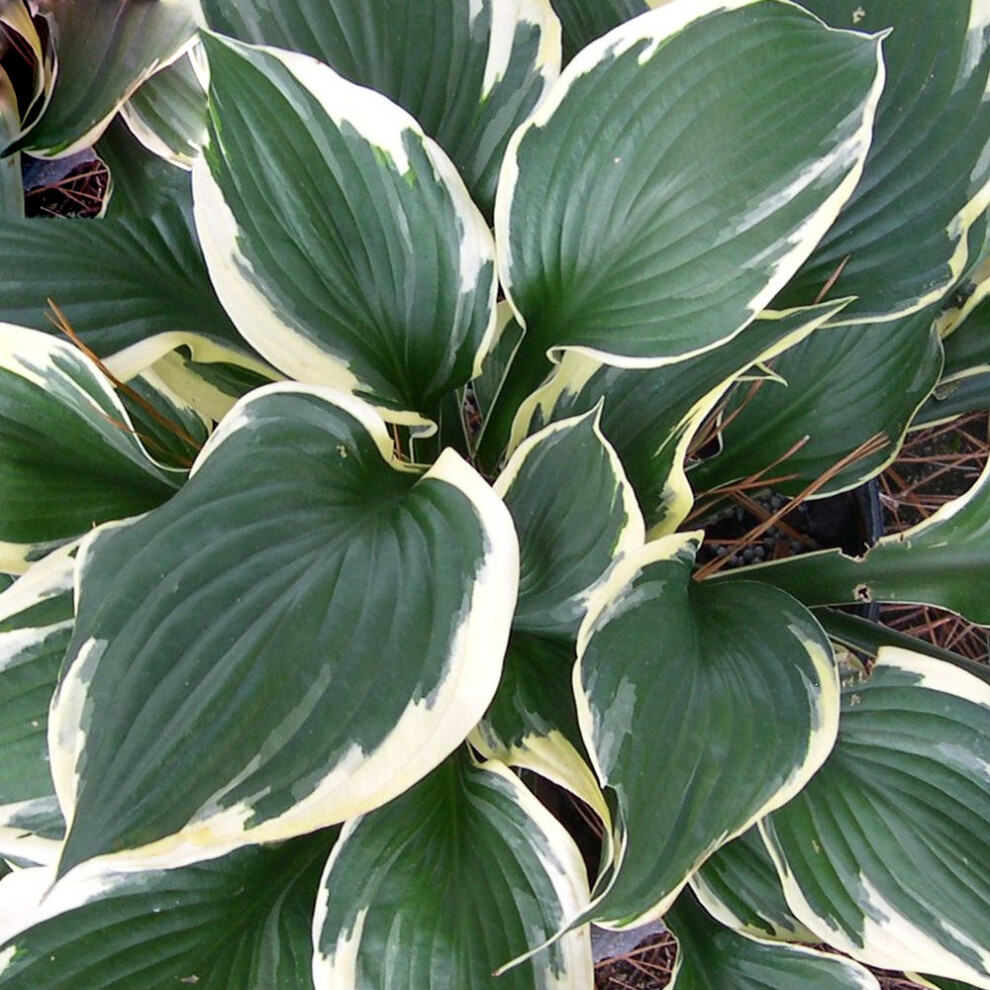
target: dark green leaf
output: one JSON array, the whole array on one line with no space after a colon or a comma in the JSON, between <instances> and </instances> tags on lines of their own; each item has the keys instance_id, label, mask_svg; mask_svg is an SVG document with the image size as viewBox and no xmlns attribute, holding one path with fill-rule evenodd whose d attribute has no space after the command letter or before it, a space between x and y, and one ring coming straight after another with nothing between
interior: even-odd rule
<instances>
[{"instance_id":1,"label":"dark green leaf","mask_svg":"<svg viewBox=\"0 0 990 990\"><path fill-rule=\"evenodd\" d=\"M783 381L766 381L754 392L745 384L738 386L727 406L719 454L701 463L689 476L696 491L712 490L772 469L774 475L797 475L792 479L773 486L785 495L796 495L810 483L830 471L853 450L879 434L888 440L878 452L856 460L834 475L815 494L819 498L853 488L879 473L895 458L914 415L936 384L942 364L942 353L930 310L879 326L861 325L820 330L776 359L771 366ZM784 459L786 454L807 438L799 450Z\"/></svg>"},{"instance_id":2,"label":"dark green leaf","mask_svg":"<svg viewBox=\"0 0 990 990\"><path fill-rule=\"evenodd\" d=\"M129 351L117 373L141 371L163 354L185 342L209 361L232 353L252 353L216 300L187 211L174 201L150 214L136 212L116 219L39 221L9 221L0 240L0 268L4 273L4 290L0 298L0 320L55 333L45 314L48 298L58 305L82 340L103 359Z\"/></svg>"},{"instance_id":3,"label":"dark green leaf","mask_svg":"<svg viewBox=\"0 0 990 990\"><path fill-rule=\"evenodd\" d=\"M732 382L757 362L766 361L793 346L841 310L843 302L783 313L764 313L741 333L715 350L666 367L642 369L620 368L604 365L577 352L566 352L550 380L523 405L513 430L513 445L527 433L541 429L546 423L589 412L601 403L601 429L619 456L644 511L647 525L668 533L680 525L694 501L684 469L687 448L702 420L709 414Z\"/></svg>"},{"instance_id":4,"label":"dark green leaf","mask_svg":"<svg viewBox=\"0 0 990 990\"><path fill-rule=\"evenodd\" d=\"M669 990L814 990L880 990L876 978L860 965L837 956L802 948L772 943L742 936L721 926L708 915L689 891L684 891L666 919L678 942L678 963Z\"/></svg>"},{"instance_id":5,"label":"dark green leaf","mask_svg":"<svg viewBox=\"0 0 990 990\"><path fill-rule=\"evenodd\" d=\"M609 592L593 602L578 641L579 666L575 677L582 730L601 782L614 792L618 809L616 826L617 872L590 914L621 927L662 915L698 866L723 843L796 794L829 754L838 721L838 678L829 643L813 618L795 601L766 586L737 584L733 594L721 596L719 587L691 581L691 569L700 534L682 534L655 541L618 567Z\"/></svg>"},{"instance_id":6,"label":"dark green leaf","mask_svg":"<svg viewBox=\"0 0 990 990\"><path fill-rule=\"evenodd\" d=\"M883 648L870 678L846 687L838 742L830 759L799 796L760 824L780 871L790 907L806 926L837 948L870 965L932 973L990 986L990 883L985 866L990 853L990 686L951 664L900 649Z\"/></svg>"},{"instance_id":7,"label":"dark green leaf","mask_svg":"<svg viewBox=\"0 0 990 990\"><path fill-rule=\"evenodd\" d=\"M0 560L5 570L18 571L55 546L86 533L99 522L140 514L168 499L183 480L181 472L167 471L153 461L134 435L126 413L109 382L88 358L69 344L26 328L0 323L0 490L4 491L0 516Z\"/></svg>"},{"instance_id":8,"label":"dark green leaf","mask_svg":"<svg viewBox=\"0 0 990 990\"><path fill-rule=\"evenodd\" d=\"M849 557L837 549L805 554L725 574L714 580L758 580L784 589L809 606L866 602L926 603L957 612L974 622L990 626L990 601L985 593L990 574L990 465L967 494L948 503L918 526L883 538L861 558Z\"/></svg>"},{"instance_id":9,"label":"dark green leaf","mask_svg":"<svg viewBox=\"0 0 990 990\"><path fill-rule=\"evenodd\" d=\"M985 98L990 78L990 19L982 0L945 0L936 4L906 4L899 0L804 0L803 5L837 28L874 32L894 28L883 47L888 79L877 114L875 136L863 179L836 223L778 301L782 305L808 304L830 281L835 295L860 297L842 316L846 321L885 320L918 310L941 298L969 266L968 233L990 202L990 163L984 151L990 138L990 105Z\"/></svg>"},{"instance_id":10,"label":"dark green leaf","mask_svg":"<svg viewBox=\"0 0 990 990\"><path fill-rule=\"evenodd\" d=\"M570 61L578 51L623 22L646 11L648 7L645 0L552 0L553 7L561 21L563 40L563 55L565 63Z\"/></svg>"},{"instance_id":11,"label":"dark green leaf","mask_svg":"<svg viewBox=\"0 0 990 990\"><path fill-rule=\"evenodd\" d=\"M122 116L133 133L149 150L178 166L191 167L206 140L207 108L206 94L192 61L194 56L192 52L158 71L140 87L122 107Z\"/></svg>"},{"instance_id":12,"label":"dark green leaf","mask_svg":"<svg viewBox=\"0 0 990 990\"><path fill-rule=\"evenodd\" d=\"M716 851L691 878L690 886L710 914L724 925L757 938L796 942L815 942L815 937L793 915L786 902L776 869L758 830L755 826Z\"/></svg>"},{"instance_id":13,"label":"dark green leaf","mask_svg":"<svg viewBox=\"0 0 990 990\"><path fill-rule=\"evenodd\" d=\"M525 120L560 70L560 28L546 0L478 0L469 4L459 0L392 0L371 4L364 0L204 0L203 5L210 27L241 40L300 51L326 62L346 79L382 93L414 116L428 135L438 142L456 165L474 199L490 219L501 160L512 131Z\"/></svg>"},{"instance_id":14,"label":"dark green leaf","mask_svg":"<svg viewBox=\"0 0 990 990\"><path fill-rule=\"evenodd\" d=\"M513 137L500 186L496 214L502 282L527 332L515 364L530 364L523 395L538 384L547 369L544 352L576 347L623 365L656 366L697 354L731 338L752 320L802 262L853 190L869 145L872 118L882 81L878 39L829 31L795 5L772 2L712 2L668 5L633 19L587 48L569 65L543 105Z\"/></svg>"},{"instance_id":15,"label":"dark green leaf","mask_svg":"<svg viewBox=\"0 0 990 990\"><path fill-rule=\"evenodd\" d=\"M210 63L211 139L193 172L197 227L217 293L240 331L276 367L299 380L334 385L390 410L390 417L409 424L433 420L441 397L475 376L493 337L495 312L494 246L485 223L446 155L420 131L417 122L385 97L350 84L327 67L299 54L256 48L208 34L205 43Z\"/></svg>"},{"instance_id":16,"label":"dark green leaf","mask_svg":"<svg viewBox=\"0 0 990 990\"><path fill-rule=\"evenodd\" d=\"M386 802L426 774L460 744L487 709L497 687L518 582L518 550L509 513L480 476L450 450L424 475L394 460L387 427L367 406L342 394L297 385L275 385L253 393L236 405L203 449L188 483L170 502L133 523L102 528L82 545L76 627L52 715L52 767L58 796L72 823L60 864L61 873L84 860L118 853L125 863L179 865L253 842L283 839L349 818Z\"/></svg>"},{"instance_id":17,"label":"dark green leaf","mask_svg":"<svg viewBox=\"0 0 990 990\"><path fill-rule=\"evenodd\" d=\"M97 4L43 0L38 6L54 20L58 60L54 92L41 121L17 142L16 147L44 157L59 157L92 145L134 89L154 71L179 56L192 44L200 17L198 0L157 0L151 3L126 0L102 0Z\"/></svg>"},{"instance_id":18,"label":"dark green leaf","mask_svg":"<svg viewBox=\"0 0 990 990\"><path fill-rule=\"evenodd\" d=\"M105 872L61 883L38 904L52 878L50 870L30 870L0 885L0 911L17 903L20 915L18 930L0 949L0 986L5 990L169 990L192 984L199 990L313 990L311 924L320 875L335 834L322 832L269 849L248 848L214 861L178 869L127 874Z\"/></svg>"},{"instance_id":19,"label":"dark green leaf","mask_svg":"<svg viewBox=\"0 0 990 990\"><path fill-rule=\"evenodd\" d=\"M496 977L494 970L554 936L588 899L584 868L572 838L500 763L473 766L463 754L457 754L400 798L346 826L324 875L314 928L317 954L314 966L316 990L409 990L453 990L549 990L592 987L593 974L588 929L573 931L527 961Z\"/></svg>"},{"instance_id":20,"label":"dark green leaf","mask_svg":"<svg viewBox=\"0 0 990 990\"><path fill-rule=\"evenodd\" d=\"M608 578L618 560L641 547L645 538L643 519L620 462L601 432L597 410L551 425L524 442L515 452L496 484L496 491L510 509L520 541L520 579L519 598L512 624L515 631L570 638L576 636L588 602Z\"/></svg>"}]
</instances>

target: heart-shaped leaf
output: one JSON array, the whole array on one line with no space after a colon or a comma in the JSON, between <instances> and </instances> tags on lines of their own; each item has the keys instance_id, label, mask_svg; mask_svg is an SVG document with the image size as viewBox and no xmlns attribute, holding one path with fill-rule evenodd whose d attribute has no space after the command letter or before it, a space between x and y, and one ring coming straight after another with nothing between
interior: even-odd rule
<instances>
[{"instance_id":1,"label":"heart-shaped leaf","mask_svg":"<svg viewBox=\"0 0 990 990\"><path fill-rule=\"evenodd\" d=\"M480 0L466 5L462 0L391 0L387 3L369 4L364 0L295 0L290 5L279 0L203 0L204 11L211 28L244 41L295 50L322 60L348 80L384 94L415 117L422 127L451 157L476 202L490 219L501 160L512 132L525 120L558 74L560 65L560 28L547 0Z\"/></svg>"},{"instance_id":2,"label":"heart-shaped leaf","mask_svg":"<svg viewBox=\"0 0 990 990\"><path fill-rule=\"evenodd\" d=\"M278 840L338 822L387 802L441 762L478 722L496 691L516 593L519 553L509 513L479 475L450 450L424 475L392 459L392 441L383 422L366 405L342 394L295 385L275 385L253 392L230 412L201 453L188 483L171 501L134 523L104 527L87 539L79 555L77 624L51 718L50 741L56 790L70 826L59 872L99 855L155 867L203 859L252 842Z\"/></svg>"},{"instance_id":3,"label":"heart-shaped leaf","mask_svg":"<svg viewBox=\"0 0 990 990\"><path fill-rule=\"evenodd\" d=\"M514 364L515 384L504 400L509 416L550 370L545 356L572 347L622 366L660 366L709 350L738 333L763 309L807 256L856 186L870 142L872 119L883 81L879 38L829 30L795 4L758 0L706 0L690 4L668 4L626 22L582 51L567 67L543 104L511 140L495 207L501 281L526 333Z\"/></svg>"}]
</instances>

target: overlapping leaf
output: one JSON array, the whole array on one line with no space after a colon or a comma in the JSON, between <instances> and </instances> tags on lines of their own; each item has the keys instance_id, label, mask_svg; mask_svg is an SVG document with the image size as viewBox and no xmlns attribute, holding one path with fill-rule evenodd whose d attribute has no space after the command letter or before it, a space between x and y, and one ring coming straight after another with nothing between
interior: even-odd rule
<instances>
[{"instance_id":1,"label":"overlapping leaf","mask_svg":"<svg viewBox=\"0 0 990 990\"><path fill-rule=\"evenodd\" d=\"M578 51L623 22L646 11L648 6L645 0L552 0L553 7L561 21L563 41L563 54L565 63L570 61Z\"/></svg>"},{"instance_id":2,"label":"overlapping leaf","mask_svg":"<svg viewBox=\"0 0 990 990\"><path fill-rule=\"evenodd\" d=\"M27 328L0 323L0 567L17 572L54 547L82 535L99 523L142 513L168 499L184 478L183 472L165 470L153 461L134 433L128 415L109 382L88 358L69 344Z\"/></svg>"},{"instance_id":3,"label":"overlapping leaf","mask_svg":"<svg viewBox=\"0 0 990 990\"><path fill-rule=\"evenodd\" d=\"M845 689L839 739L831 758L800 795L760 824L781 873L789 905L802 922L834 946L871 965L936 974L984 987L990 986L990 886L985 869L990 853L990 685L943 661L898 649L883 649L869 679Z\"/></svg>"},{"instance_id":4,"label":"overlapping leaf","mask_svg":"<svg viewBox=\"0 0 990 990\"><path fill-rule=\"evenodd\" d=\"M560 28L547 0L481 0L467 5L460 0L401 0L371 5L362 0L298 0L290 5L276 0L203 0L209 26L241 40L300 51L326 62L349 81L379 91L409 112L453 160L477 204L490 218L501 161L510 136L532 111L560 70Z\"/></svg>"},{"instance_id":5,"label":"overlapping leaf","mask_svg":"<svg viewBox=\"0 0 990 990\"><path fill-rule=\"evenodd\" d=\"M240 332L276 367L298 380L333 385L364 397L402 422L419 423L433 419L441 397L477 374L495 326L494 246L485 223L448 158L421 130L415 120L385 97L349 83L326 66L303 55L249 46L208 34L205 43L210 65L211 139L193 173L197 228L217 293Z\"/></svg>"},{"instance_id":6,"label":"overlapping leaf","mask_svg":"<svg viewBox=\"0 0 990 990\"><path fill-rule=\"evenodd\" d=\"M694 500L684 469L687 448L700 422L712 410L733 380L757 362L767 361L796 344L842 310L842 301L784 313L767 312L729 342L711 352L669 366L647 369L612 368L576 352L566 352L548 383L523 404L514 426L512 444L518 443L525 434L542 428L545 423L587 412L602 403L601 429L617 452L644 511L647 525L670 533L682 522Z\"/></svg>"},{"instance_id":7,"label":"overlapping leaf","mask_svg":"<svg viewBox=\"0 0 990 990\"><path fill-rule=\"evenodd\" d=\"M110 219L121 217L149 216L157 212L164 204L172 201L191 202L190 176L185 170L175 167L142 145L124 122L122 116L117 115L93 148L108 169L108 187L104 199L103 217Z\"/></svg>"},{"instance_id":8,"label":"overlapping leaf","mask_svg":"<svg viewBox=\"0 0 990 990\"><path fill-rule=\"evenodd\" d=\"M707 911L722 924L756 938L795 942L814 942L816 937L794 917L786 902L776 870L758 830L755 826L716 851L691 878L690 886Z\"/></svg>"},{"instance_id":9,"label":"overlapping leaf","mask_svg":"<svg viewBox=\"0 0 990 990\"><path fill-rule=\"evenodd\" d=\"M333 843L333 835L323 832L268 849L248 848L211 862L172 870L127 874L91 871L91 875L63 882L41 900L52 880L51 869L28 870L0 885L0 986L6 990L107 990L162 990L190 984L202 990L312 990L310 928L320 874ZM14 932L5 924L13 914Z\"/></svg>"},{"instance_id":10,"label":"overlapping leaf","mask_svg":"<svg viewBox=\"0 0 990 990\"><path fill-rule=\"evenodd\" d=\"M818 333L790 349L772 364L781 382L765 382L755 391L740 386L727 406L720 453L699 465L690 477L697 490L709 490L764 472L773 464L773 474L797 476L774 486L783 494L794 495L828 472L833 476L815 493L819 498L853 488L877 474L895 458L914 415L936 385L942 365L942 354L930 309L891 323L842 327ZM841 470L831 472L850 452L879 434L888 442L874 454L854 460Z\"/></svg>"},{"instance_id":11,"label":"overlapping leaf","mask_svg":"<svg viewBox=\"0 0 990 990\"><path fill-rule=\"evenodd\" d=\"M930 604L957 612L975 623L990 625L990 604L984 591L990 572L990 469L989 465L967 494L944 505L927 520L903 532L884 537L861 558L850 557L835 549L792 557L746 569L745 574L724 574L725 579L752 578L782 588L809 606L863 602L897 602Z\"/></svg>"},{"instance_id":12,"label":"overlapping leaf","mask_svg":"<svg viewBox=\"0 0 990 990\"><path fill-rule=\"evenodd\" d=\"M575 682L582 730L601 782L613 791L618 809L616 847L619 851L617 871L593 909L593 916L619 928L663 914L699 864L724 842L794 795L824 761L834 741L838 717L838 678L828 642L811 616L797 602L767 586L739 583L727 597L718 588L690 581L698 535L669 536L650 544L616 570L611 593L597 598L581 630Z\"/></svg>"},{"instance_id":13,"label":"overlapping leaf","mask_svg":"<svg viewBox=\"0 0 990 990\"><path fill-rule=\"evenodd\" d=\"M693 4L669 4L626 22L575 57L536 114L512 137L495 209L502 283L527 332L515 363L516 379L508 413L545 377L547 351L578 347L617 365L657 367L711 349L746 327L800 265L855 187L869 146L873 113L883 80L878 38L829 31L794 4L708 0Z\"/></svg>"},{"instance_id":14,"label":"overlapping leaf","mask_svg":"<svg viewBox=\"0 0 990 990\"><path fill-rule=\"evenodd\" d=\"M5 757L0 765L0 854L50 863L58 851L54 836L40 835L31 823L54 815L56 825L60 823L48 759L47 734L48 710L74 623L72 594L75 546L54 552L34 566L0 597L0 743Z\"/></svg>"},{"instance_id":15,"label":"overlapping leaf","mask_svg":"<svg viewBox=\"0 0 990 990\"><path fill-rule=\"evenodd\" d=\"M520 588L503 678L497 695L473 740L486 755L537 771L578 793L593 807L601 804L598 788L587 765L575 711L571 674L576 657L574 641L588 604L622 558L640 549L645 537L642 517L618 457L599 431L597 410L550 426L520 445L496 484L496 492L502 496L514 520L520 543Z\"/></svg>"},{"instance_id":16,"label":"overlapping leaf","mask_svg":"<svg viewBox=\"0 0 990 990\"><path fill-rule=\"evenodd\" d=\"M133 3L128 0L103 0L98 4L64 3L59 0L42 0L40 7L54 20L58 57L54 92L42 118L15 146L40 157L61 157L94 144L120 107L145 78L182 55L193 42L200 18L199 0L159 0L153 3Z\"/></svg>"},{"instance_id":17,"label":"overlapping leaf","mask_svg":"<svg viewBox=\"0 0 990 990\"><path fill-rule=\"evenodd\" d=\"M0 299L0 319L54 333L45 315L48 298L53 300L66 315L73 328L88 347L103 358L127 352L114 366L117 373L126 376L140 370L182 343L193 348L202 360L241 359L252 353L219 304L208 278L188 212L176 201L154 211L95 221L74 220L42 225L33 219L6 223L0 245L0 266L4 273L4 291ZM251 364L264 367L256 358Z\"/></svg>"},{"instance_id":18,"label":"overlapping leaf","mask_svg":"<svg viewBox=\"0 0 990 990\"><path fill-rule=\"evenodd\" d=\"M920 309L941 298L969 266L969 232L990 203L990 164L984 152L990 136L990 45L990 6L983 0L950 0L937 4L906 4L893 0L859 3L855 0L805 0L803 5L837 28L874 32L894 28L883 44L889 79L877 113L875 138L862 180L842 214L778 302L793 306L813 301L827 284L838 295L854 295L859 298L841 317L845 321L856 322L891 319Z\"/></svg>"},{"instance_id":19,"label":"overlapping leaf","mask_svg":"<svg viewBox=\"0 0 990 990\"><path fill-rule=\"evenodd\" d=\"M497 763L474 766L460 753L389 805L346 826L324 874L314 929L316 990L355 988L445 990L455 987L477 990L591 990L593 973L588 927L568 933L538 954L496 977L497 968L548 940L588 899L583 864L572 839L511 773Z\"/></svg>"},{"instance_id":20,"label":"overlapping leaf","mask_svg":"<svg viewBox=\"0 0 990 990\"><path fill-rule=\"evenodd\" d=\"M722 927L707 914L689 891L684 891L666 919L678 941L678 960L670 986L672 990L794 990L797 986L803 990L880 990L876 978L861 965L834 955L743 936Z\"/></svg>"},{"instance_id":21,"label":"overlapping leaf","mask_svg":"<svg viewBox=\"0 0 990 990\"><path fill-rule=\"evenodd\" d=\"M157 72L141 86L121 108L122 115L129 128L148 149L177 166L189 168L198 155L206 139L207 104L203 84L193 63L196 49Z\"/></svg>"},{"instance_id":22,"label":"overlapping leaf","mask_svg":"<svg viewBox=\"0 0 990 990\"><path fill-rule=\"evenodd\" d=\"M479 475L449 450L424 476L392 461L392 442L383 423L367 406L341 394L292 384L255 391L232 410L200 455L189 482L168 504L130 524L105 527L84 543L80 558L77 621L64 676L52 710L50 744L56 790L70 825L60 872L88 859L120 853L121 861L169 865L215 856L240 845L297 835L382 805L430 771L462 741L484 713L497 687L518 582L518 551L510 516Z\"/></svg>"}]
</instances>

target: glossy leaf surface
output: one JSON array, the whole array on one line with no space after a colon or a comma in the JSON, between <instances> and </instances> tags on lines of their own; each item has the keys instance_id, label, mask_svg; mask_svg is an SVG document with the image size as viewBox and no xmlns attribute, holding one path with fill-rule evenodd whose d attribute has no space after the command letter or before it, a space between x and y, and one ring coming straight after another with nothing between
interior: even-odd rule
<instances>
[{"instance_id":1,"label":"glossy leaf surface","mask_svg":"<svg viewBox=\"0 0 990 990\"><path fill-rule=\"evenodd\" d=\"M310 925L320 873L333 843L333 835L323 832L271 848L243 849L219 860L178 869L127 874L103 872L62 883L38 903L51 879L51 870L36 869L8 878L0 889L0 985L5 990L164 990L190 984L202 990L312 990ZM16 933L4 932L6 916L16 913Z\"/></svg>"},{"instance_id":2,"label":"glossy leaf surface","mask_svg":"<svg viewBox=\"0 0 990 990\"><path fill-rule=\"evenodd\" d=\"M296 50L320 59L350 81L382 93L409 112L452 159L476 202L490 218L502 158L511 133L526 119L560 70L560 29L547 0L481 0L467 5L460 0L394 0L370 5L363 0L297 0L289 5L278 0L204 0L203 6L211 28L244 41Z\"/></svg>"},{"instance_id":3,"label":"glossy leaf surface","mask_svg":"<svg viewBox=\"0 0 990 990\"><path fill-rule=\"evenodd\" d=\"M57 40L58 64L54 92L41 121L18 142L18 147L40 157L59 157L93 144L131 93L157 69L177 58L192 44L200 21L199 0L158 0L152 3L134 3L129 0L102 0L97 4L44 0L39 6L54 19Z\"/></svg>"},{"instance_id":4,"label":"glossy leaf surface","mask_svg":"<svg viewBox=\"0 0 990 990\"><path fill-rule=\"evenodd\" d=\"M794 990L799 987L803 990L879 990L879 984L869 971L853 962L817 951L772 943L742 936L721 926L707 914L691 893L685 891L666 919L678 941L678 959L670 988L674 990Z\"/></svg>"},{"instance_id":5,"label":"glossy leaf surface","mask_svg":"<svg viewBox=\"0 0 990 990\"><path fill-rule=\"evenodd\" d=\"M797 343L841 310L843 304L829 304L785 313L765 313L735 338L713 351L672 365L647 369L614 368L572 351L565 354L550 380L523 405L514 425L513 444L550 422L591 411L601 402L601 429L618 454L644 512L647 525L669 532L682 522L694 499L685 471L687 448L703 418L712 410L732 382L756 362L766 361Z\"/></svg>"},{"instance_id":6,"label":"glossy leaf surface","mask_svg":"<svg viewBox=\"0 0 990 990\"><path fill-rule=\"evenodd\" d=\"M513 138L499 190L495 219L503 284L527 331L526 356L534 359L550 349L580 347L620 365L657 366L707 350L737 333L763 308L810 251L855 186L870 140L870 124L882 81L877 39L828 31L796 6L779 2L706 2L668 5L627 22L583 51L567 68L541 108Z\"/></svg>"},{"instance_id":7,"label":"glossy leaf surface","mask_svg":"<svg viewBox=\"0 0 990 990\"><path fill-rule=\"evenodd\" d=\"M86 356L69 344L26 328L0 323L0 492L0 562L6 571L20 572L32 561L58 545L88 532L96 523L140 514L168 499L183 480L183 473L165 470L153 461L133 432L128 416L109 382Z\"/></svg>"},{"instance_id":8,"label":"glossy leaf surface","mask_svg":"<svg viewBox=\"0 0 990 990\"><path fill-rule=\"evenodd\" d=\"M725 410L726 427L720 432L721 452L699 465L690 478L699 490L717 488L772 468L774 475L797 475L773 487L785 495L796 495L810 483L832 470L853 450L879 434L888 441L877 453L855 460L818 489L815 496L827 496L855 487L879 473L896 455L914 415L935 386L941 369L942 354L930 310L879 326L861 325L820 330L773 361L773 370L783 381L763 383L754 393L745 386L738 387ZM799 450L784 459L786 454L804 441Z\"/></svg>"}]
</instances>

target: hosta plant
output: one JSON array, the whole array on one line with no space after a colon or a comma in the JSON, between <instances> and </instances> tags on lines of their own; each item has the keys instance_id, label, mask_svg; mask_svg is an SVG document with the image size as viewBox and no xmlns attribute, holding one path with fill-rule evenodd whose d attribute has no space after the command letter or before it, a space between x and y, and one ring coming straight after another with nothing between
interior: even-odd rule
<instances>
[{"instance_id":1,"label":"hosta plant","mask_svg":"<svg viewBox=\"0 0 990 990\"><path fill-rule=\"evenodd\" d=\"M591 989L590 922L620 930L662 917L680 941L677 988L876 988L867 965L914 972L936 988L990 987L990 689L985 671L841 611L854 602L928 602L990 625L990 477L924 523L858 554L827 549L730 569L713 550L726 507L769 488L797 502L845 493L882 471L918 419L948 418L950 385L985 373L981 313L990 182L990 3L821 0L227 0L31 4L5 0L0 25L22 71L0 78L6 153L54 158L93 144L111 172L103 219L35 222L16 215L16 174L0 245L0 566L15 577L0 606L0 978L2 990L144 990L188 985L236 990Z\"/></svg>"}]
</instances>

